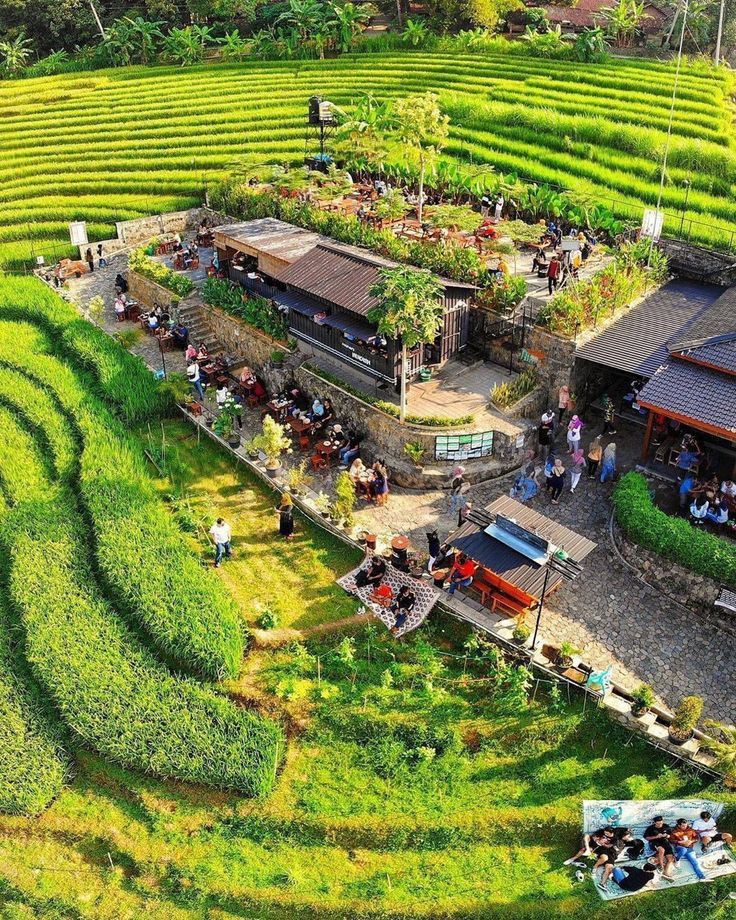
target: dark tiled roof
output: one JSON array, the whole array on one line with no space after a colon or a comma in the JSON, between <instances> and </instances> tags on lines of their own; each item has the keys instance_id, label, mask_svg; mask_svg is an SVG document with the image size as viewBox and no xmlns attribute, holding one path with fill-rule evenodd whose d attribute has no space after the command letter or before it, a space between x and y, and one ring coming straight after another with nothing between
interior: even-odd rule
<instances>
[{"instance_id":1,"label":"dark tiled roof","mask_svg":"<svg viewBox=\"0 0 736 920\"><path fill-rule=\"evenodd\" d=\"M678 357L720 369L727 373L736 374L736 334L733 341L726 341L709 345L700 346L696 348L686 349L681 352L677 352Z\"/></svg>"},{"instance_id":2,"label":"dark tiled roof","mask_svg":"<svg viewBox=\"0 0 736 920\"><path fill-rule=\"evenodd\" d=\"M713 306L723 291L721 287L676 280L666 284L629 311L576 351L577 357L643 377L650 377L668 356L667 344L673 337L680 336L706 311Z\"/></svg>"},{"instance_id":3,"label":"dark tiled roof","mask_svg":"<svg viewBox=\"0 0 736 920\"><path fill-rule=\"evenodd\" d=\"M731 440L736 440L736 377L704 368L690 362L670 358L662 365L639 393L639 402L649 408L675 414L693 422L696 426L700 422L728 432Z\"/></svg>"},{"instance_id":4,"label":"dark tiled roof","mask_svg":"<svg viewBox=\"0 0 736 920\"><path fill-rule=\"evenodd\" d=\"M736 340L736 285L726 289L710 308L698 317L698 319L687 328L682 330L669 344L670 351L677 352L704 345L716 344L726 341Z\"/></svg>"},{"instance_id":5,"label":"dark tiled roof","mask_svg":"<svg viewBox=\"0 0 736 920\"><path fill-rule=\"evenodd\" d=\"M581 0L573 6L555 5L545 6L549 21L554 24L568 22L574 25L591 27L603 24L604 17L602 11L613 5L609 0ZM644 17L641 24L644 31L652 31L658 29L666 19L666 15L659 7L652 4L646 4Z\"/></svg>"}]
</instances>

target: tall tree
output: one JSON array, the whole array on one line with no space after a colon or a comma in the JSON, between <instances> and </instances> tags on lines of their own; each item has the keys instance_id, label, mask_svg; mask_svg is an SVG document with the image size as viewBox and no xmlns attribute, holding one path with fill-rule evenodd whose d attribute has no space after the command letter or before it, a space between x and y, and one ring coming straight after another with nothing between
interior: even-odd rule
<instances>
[{"instance_id":1,"label":"tall tree","mask_svg":"<svg viewBox=\"0 0 736 920\"><path fill-rule=\"evenodd\" d=\"M441 297L443 289L438 279L429 272L405 266L380 269L379 280L370 288L370 294L379 300L379 304L368 312L368 319L376 324L381 334L399 340L401 345L401 369L400 422L404 422L406 417L407 357L408 350L422 344L433 343L442 325L443 307Z\"/></svg>"},{"instance_id":2,"label":"tall tree","mask_svg":"<svg viewBox=\"0 0 736 920\"><path fill-rule=\"evenodd\" d=\"M0 60L2 63L2 68L11 76L18 74L28 62L31 54L31 50L32 42L22 32L13 39L0 42Z\"/></svg>"},{"instance_id":3,"label":"tall tree","mask_svg":"<svg viewBox=\"0 0 736 920\"><path fill-rule=\"evenodd\" d=\"M422 221L424 183L426 171L434 162L449 132L449 118L441 112L438 96L430 91L423 94L398 100L393 107L393 130L406 155L407 159L418 167L419 183L418 220Z\"/></svg>"}]
</instances>

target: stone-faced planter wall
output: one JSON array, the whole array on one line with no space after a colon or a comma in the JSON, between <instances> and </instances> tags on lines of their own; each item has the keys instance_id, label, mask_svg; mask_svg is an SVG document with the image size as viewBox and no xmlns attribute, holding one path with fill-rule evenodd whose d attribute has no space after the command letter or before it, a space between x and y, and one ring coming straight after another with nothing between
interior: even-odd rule
<instances>
[{"instance_id":1,"label":"stone-faced planter wall","mask_svg":"<svg viewBox=\"0 0 736 920\"><path fill-rule=\"evenodd\" d=\"M168 289L128 268L127 276L130 296L149 309L157 302L165 311L171 312L172 307L183 301L180 297Z\"/></svg>"},{"instance_id":2,"label":"stone-faced planter wall","mask_svg":"<svg viewBox=\"0 0 736 920\"><path fill-rule=\"evenodd\" d=\"M646 582L667 596L701 614L706 614L712 617L717 615L717 611L712 607L721 586L714 580L698 574L675 562L669 560L628 540L619 526L615 525L614 530L615 542L623 558L638 571Z\"/></svg>"}]
</instances>

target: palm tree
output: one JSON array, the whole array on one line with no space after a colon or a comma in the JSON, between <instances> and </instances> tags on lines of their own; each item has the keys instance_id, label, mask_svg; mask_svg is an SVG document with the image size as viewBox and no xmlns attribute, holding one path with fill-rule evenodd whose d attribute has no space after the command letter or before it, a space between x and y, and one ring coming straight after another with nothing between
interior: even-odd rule
<instances>
[{"instance_id":1,"label":"palm tree","mask_svg":"<svg viewBox=\"0 0 736 920\"><path fill-rule=\"evenodd\" d=\"M331 3L332 11L328 26L335 38L336 47L339 52L344 53L350 50L359 34L370 19L370 13L363 5L357 6L352 2L347 2L343 4Z\"/></svg>"},{"instance_id":2,"label":"palm tree","mask_svg":"<svg viewBox=\"0 0 736 920\"><path fill-rule=\"evenodd\" d=\"M608 25L608 32L619 47L630 47L637 30L646 16L643 0L619 0L615 7L605 8L600 11Z\"/></svg>"},{"instance_id":3,"label":"palm tree","mask_svg":"<svg viewBox=\"0 0 736 920\"><path fill-rule=\"evenodd\" d=\"M443 305L441 298L442 285L431 273L406 266L380 269L379 280L369 290L370 295L378 299L380 303L368 312L368 319L376 324L380 334L400 340L401 346L401 371L400 422L404 423L406 414L406 388L407 352L418 345L433 343L442 325Z\"/></svg>"},{"instance_id":4,"label":"palm tree","mask_svg":"<svg viewBox=\"0 0 736 920\"><path fill-rule=\"evenodd\" d=\"M315 0L289 0L289 8L279 16L276 21L277 25L283 23L297 32L302 42L306 42L311 34L318 30L325 20L328 12L325 5Z\"/></svg>"},{"instance_id":5,"label":"palm tree","mask_svg":"<svg viewBox=\"0 0 736 920\"><path fill-rule=\"evenodd\" d=\"M131 39L137 48L137 56L142 64L147 65L155 58L158 42L164 38L160 28L164 24L163 21L149 21L140 16L134 18L130 17L123 18L129 25Z\"/></svg>"},{"instance_id":6,"label":"palm tree","mask_svg":"<svg viewBox=\"0 0 736 920\"><path fill-rule=\"evenodd\" d=\"M26 65L31 54L31 49L32 43L22 31L16 38L9 40L0 42L0 56L2 60L3 67L8 74L14 75L20 72Z\"/></svg>"}]
</instances>

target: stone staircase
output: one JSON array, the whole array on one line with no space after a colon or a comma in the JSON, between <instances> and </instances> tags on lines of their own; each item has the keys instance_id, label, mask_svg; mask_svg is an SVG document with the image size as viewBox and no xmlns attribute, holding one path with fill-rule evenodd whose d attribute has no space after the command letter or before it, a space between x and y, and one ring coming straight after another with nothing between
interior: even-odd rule
<instances>
[{"instance_id":1,"label":"stone staircase","mask_svg":"<svg viewBox=\"0 0 736 920\"><path fill-rule=\"evenodd\" d=\"M189 339L195 346L204 345L210 354L217 354L224 351L223 345L213 334L207 320L206 309L198 294L194 294L179 303L177 310L179 320L189 329Z\"/></svg>"}]
</instances>

